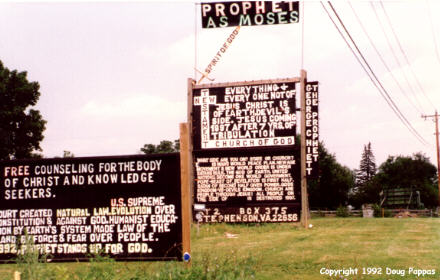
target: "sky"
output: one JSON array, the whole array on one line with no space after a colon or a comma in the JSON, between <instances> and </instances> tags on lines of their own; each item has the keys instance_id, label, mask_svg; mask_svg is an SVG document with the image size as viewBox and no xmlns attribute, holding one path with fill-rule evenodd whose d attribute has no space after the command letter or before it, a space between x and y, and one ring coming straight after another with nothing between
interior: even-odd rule
<instances>
[{"instance_id":1,"label":"sky","mask_svg":"<svg viewBox=\"0 0 440 280\"><path fill-rule=\"evenodd\" d=\"M41 95L36 107L47 122L41 146L45 157L62 156L64 149L78 156L93 156L137 154L145 143L157 144L162 140L174 140L179 138L179 124L187 120L187 78L199 79L200 75L194 69L204 70L234 28L201 29L200 4L189 1L83 2L61 2L8 1L0 3L0 59L7 68L27 72L29 81L39 81ZM420 142L398 118L372 83L343 40L320 3L316 1L301 2L300 23L265 26L242 27L236 38L210 74L216 82L229 82L298 77L301 69L306 69L308 81L320 81L320 137L329 151L334 154L339 162L351 168L358 168L364 145L370 141L378 166L391 155L410 155L421 151L435 163L435 126L432 120L424 120L421 115L432 115L440 104L440 58L437 53L440 46L440 19L434 16L440 13L440 4L433 0L402 1L333 1L333 6L371 67L401 112L428 144ZM374 43L374 47L370 43L359 22L357 16ZM387 66L383 63L373 47L377 49Z\"/></svg>"}]
</instances>

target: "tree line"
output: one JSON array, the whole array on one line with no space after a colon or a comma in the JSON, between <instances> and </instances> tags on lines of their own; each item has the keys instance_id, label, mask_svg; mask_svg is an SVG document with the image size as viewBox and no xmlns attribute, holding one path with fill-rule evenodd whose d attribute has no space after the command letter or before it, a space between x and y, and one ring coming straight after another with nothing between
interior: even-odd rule
<instances>
[{"instance_id":1,"label":"tree line","mask_svg":"<svg viewBox=\"0 0 440 280\"><path fill-rule=\"evenodd\" d=\"M319 148L320 154L319 162L320 166L320 171L319 178L312 180L309 184L309 201L312 208L319 209L335 209L340 206L351 205L358 209L364 204L377 204L381 205L387 198L385 194L391 190L402 189L412 190L411 191L415 197L417 192L422 203L421 207L432 208L438 206L437 168L430 162L429 158L421 153L416 153L410 156L389 156L377 169L371 143L364 145L358 169L352 170L338 163L335 156L329 153L321 141Z\"/></svg>"}]
</instances>

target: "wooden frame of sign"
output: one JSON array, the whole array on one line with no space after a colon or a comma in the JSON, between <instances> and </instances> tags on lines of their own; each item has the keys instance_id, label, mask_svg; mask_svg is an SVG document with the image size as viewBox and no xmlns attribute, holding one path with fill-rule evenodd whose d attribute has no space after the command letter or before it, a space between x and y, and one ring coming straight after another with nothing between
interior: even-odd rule
<instances>
[{"instance_id":1,"label":"wooden frame of sign","mask_svg":"<svg viewBox=\"0 0 440 280\"><path fill-rule=\"evenodd\" d=\"M103 254L122 261L175 260L187 259L191 252L190 243L190 225L191 219L189 193L188 130L186 124L181 124L181 153L100 157L42 159L4 161L0 162L0 261L9 262L15 258L17 254L23 253L31 247L47 257L52 261L86 261L95 254Z\"/></svg>"},{"instance_id":2,"label":"wooden frame of sign","mask_svg":"<svg viewBox=\"0 0 440 280\"><path fill-rule=\"evenodd\" d=\"M192 155L195 168L195 179L191 181L195 212L193 216L199 222L287 222L298 221L299 206L308 205L299 201L300 196L305 200L299 189L305 194L303 182L300 187L296 184L305 178L296 163L299 159L300 149L295 145L296 125L296 83L300 83L300 93L304 93L303 89L305 76L293 78L195 85L195 81L188 79L188 123L192 125ZM251 178L263 180L255 184L242 180ZM270 192L271 183L278 184L278 188L274 187ZM246 190L241 182L253 187ZM230 174L238 174L232 181ZM257 170L262 167L267 171ZM250 167L243 172L245 166ZM267 189L261 192L262 187Z\"/></svg>"}]
</instances>

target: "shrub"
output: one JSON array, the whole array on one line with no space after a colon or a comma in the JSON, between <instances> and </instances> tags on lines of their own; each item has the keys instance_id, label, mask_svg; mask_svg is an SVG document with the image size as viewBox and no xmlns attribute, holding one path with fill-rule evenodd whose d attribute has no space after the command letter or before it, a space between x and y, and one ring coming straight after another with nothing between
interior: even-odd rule
<instances>
[{"instance_id":1,"label":"shrub","mask_svg":"<svg viewBox=\"0 0 440 280\"><path fill-rule=\"evenodd\" d=\"M393 215L392 211L388 209L384 209L384 217L392 217Z\"/></svg>"},{"instance_id":2,"label":"shrub","mask_svg":"<svg viewBox=\"0 0 440 280\"><path fill-rule=\"evenodd\" d=\"M382 209L378 204L374 204L372 205L374 212L374 217L382 217ZM392 211L388 209L383 209L383 216L386 217L392 217Z\"/></svg>"},{"instance_id":3,"label":"shrub","mask_svg":"<svg viewBox=\"0 0 440 280\"><path fill-rule=\"evenodd\" d=\"M339 206L336 211L336 216L339 217L347 217L349 216L349 212L347 208L348 207L343 206Z\"/></svg>"},{"instance_id":4,"label":"shrub","mask_svg":"<svg viewBox=\"0 0 440 280\"><path fill-rule=\"evenodd\" d=\"M373 204L372 207L374 211L374 217L379 217L383 216L381 214L381 207L377 204Z\"/></svg>"}]
</instances>

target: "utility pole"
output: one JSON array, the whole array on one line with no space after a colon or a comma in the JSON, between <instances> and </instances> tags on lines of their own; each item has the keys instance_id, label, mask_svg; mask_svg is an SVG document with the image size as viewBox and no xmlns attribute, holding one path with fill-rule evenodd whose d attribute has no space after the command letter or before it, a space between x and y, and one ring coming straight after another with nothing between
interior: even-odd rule
<instances>
[{"instance_id":1,"label":"utility pole","mask_svg":"<svg viewBox=\"0 0 440 280\"><path fill-rule=\"evenodd\" d=\"M438 180L439 198L439 208L440 206L440 167L439 148L439 133L438 122L439 116L437 110L435 111L435 115L422 115L422 119L423 117L426 121L427 118L434 118L435 125L436 131L435 133L436 137L436 143L437 161Z\"/></svg>"}]
</instances>

